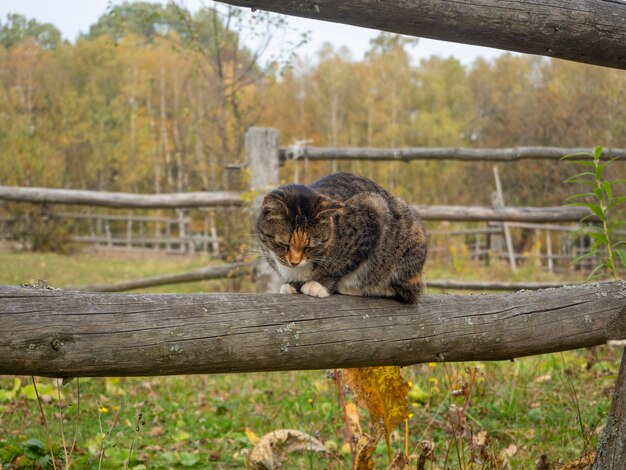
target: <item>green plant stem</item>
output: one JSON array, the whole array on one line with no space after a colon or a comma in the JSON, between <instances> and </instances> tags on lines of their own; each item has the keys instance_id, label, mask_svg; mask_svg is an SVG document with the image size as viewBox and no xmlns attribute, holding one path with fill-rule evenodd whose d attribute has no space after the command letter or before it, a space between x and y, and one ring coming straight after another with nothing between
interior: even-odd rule
<instances>
[{"instance_id":1,"label":"green plant stem","mask_svg":"<svg viewBox=\"0 0 626 470\"><path fill-rule=\"evenodd\" d=\"M47 422L39 394L34 376L31 376L31 381L32 381L37 400L41 414L46 434L48 443L48 447L50 452L52 464L54 469L55 470L57 469L53 451L52 446L49 430Z\"/></svg>"},{"instance_id":2,"label":"green plant stem","mask_svg":"<svg viewBox=\"0 0 626 470\"><path fill-rule=\"evenodd\" d=\"M602 226L603 232L607 240L607 266L611 271L614 280L618 280L618 274L617 269L614 262L614 255L610 238L610 234L608 228L607 220L607 216L604 204L604 198L601 198L599 201L600 210L602 214ZM596 186L598 190L604 191L600 180L596 178ZM596 167L598 166L598 162L595 161Z\"/></svg>"},{"instance_id":3,"label":"green plant stem","mask_svg":"<svg viewBox=\"0 0 626 470\"><path fill-rule=\"evenodd\" d=\"M57 401L60 411L59 415L61 436L64 454L65 460L65 468L68 469L70 464L69 459L67 444L65 437L64 422L64 410L62 402L61 403L60 380L56 378L56 383L58 402Z\"/></svg>"}]
</instances>

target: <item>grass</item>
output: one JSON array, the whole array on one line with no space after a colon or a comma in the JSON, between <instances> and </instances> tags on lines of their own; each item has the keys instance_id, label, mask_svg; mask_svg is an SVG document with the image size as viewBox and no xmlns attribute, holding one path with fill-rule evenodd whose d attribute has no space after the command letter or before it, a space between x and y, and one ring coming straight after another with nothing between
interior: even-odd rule
<instances>
[{"instance_id":1,"label":"grass","mask_svg":"<svg viewBox=\"0 0 626 470\"><path fill-rule=\"evenodd\" d=\"M36 378L57 463L63 454L61 420L67 446L72 442L78 405L77 384L80 388L80 413L76 446L72 456L73 468L96 468L102 456L102 468L207 468L218 469L245 468L246 456L253 446L249 438L282 428L297 429L318 438L334 451L330 458L313 455L291 455L284 468L350 468L349 450L343 438L343 420L335 382L323 371L137 378L83 378L58 387L53 379ZM554 464L570 462L594 447L600 425L604 424L621 351L605 347L491 363L425 364L403 368L403 374L410 383L409 451L418 455L421 440L434 441L434 461L426 464L426 468L532 468L543 453ZM132 260L121 258L106 259L93 255L67 256L31 253L0 253L0 284L17 284L45 279L54 286L103 282L195 269L207 264L209 260L180 258ZM46 432L29 377L0 377L0 468L51 468ZM234 290L232 282L212 281L151 289L162 292L192 292ZM489 273L503 281L503 268L493 267L488 271L468 264L469 269L431 272L428 277L468 277L466 270L484 278ZM404 448L404 429L393 432L394 450ZM380 467L386 462L384 444L376 450ZM521 269L518 278L533 275Z\"/></svg>"}]
</instances>

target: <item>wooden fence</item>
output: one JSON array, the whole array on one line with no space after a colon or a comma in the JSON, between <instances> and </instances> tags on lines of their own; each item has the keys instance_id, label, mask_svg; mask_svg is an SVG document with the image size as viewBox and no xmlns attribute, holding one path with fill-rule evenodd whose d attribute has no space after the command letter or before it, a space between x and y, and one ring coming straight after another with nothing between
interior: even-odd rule
<instances>
[{"instance_id":1,"label":"wooden fence","mask_svg":"<svg viewBox=\"0 0 626 470\"><path fill-rule=\"evenodd\" d=\"M548 160L557 161L565 155L582 152L587 152L591 150L587 148L571 148L536 146L528 147L494 148L405 148L398 149L378 148L337 148L306 146L280 147L279 154L281 161L292 160L307 160L316 161L327 160L350 161L358 160L365 161L408 161L429 160L439 161L448 160L470 162L510 162L530 159L537 160ZM626 149L614 149L608 148L603 150L602 158L606 160L617 157L626 159Z\"/></svg>"},{"instance_id":2,"label":"wooden fence","mask_svg":"<svg viewBox=\"0 0 626 470\"><path fill-rule=\"evenodd\" d=\"M214 218L206 208L227 207L240 208L244 205L243 192L212 192L145 195L60 189L0 187L0 200L45 204L86 205L90 207L174 209L177 217L160 217L130 214L116 214L61 212L53 216L88 222L88 231L71 236L71 240L83 244L94 244L111 248L163 250L168 253L193 253L204 250L218 256L220 240ZM585 207L508 207L503 203L504 199L496 172L497 193L492 207L476 206L416 206L426 222L487 222L488 226L444 232L439 225L432 230L431 255L441 262L451 261L451 254L447 251L452 237L462 237L461 243L467 246L470 256L485 263L498 259L506 259L514 270L518 263L530 260L538 261L548 271L567 268L569 261L586 249L568 240L557 239L553 250L553 231L575 231L576 225L565 226L556 224L574 223L591 214ZM279 147L278 130L253 128L247 134L246 150L247 154L246 165L251 170L252 180L249 188L262 192L276 185L279 180L279 166L286 159L367 159L382 160L451 159L482 161L508 161L531 158L540 159L556 159L563 155L592 149L541 147L522 147L503 149L470 149L448 148L381 149L293 147ZM515 253L511 237L511 229L531 229L535 231L535 238L546 240L541 253ZM193 230L189 211L193 208L202 208L202 231ZM608 149L604 156L615 157L626 154L625 149ZM5 239L11 220L0 220L0 232ZM261 278L273 276L270 271L262 268Z\"/></svg>"}]
</instances>

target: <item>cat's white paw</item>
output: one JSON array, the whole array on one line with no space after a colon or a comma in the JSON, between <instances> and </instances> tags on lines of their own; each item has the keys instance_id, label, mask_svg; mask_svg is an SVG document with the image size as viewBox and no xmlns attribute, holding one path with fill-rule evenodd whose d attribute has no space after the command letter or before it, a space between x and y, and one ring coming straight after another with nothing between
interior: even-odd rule
<instances>
[{"instance_id":1,"label":"cat's white paw","mask_svg":"<svg viewBox=\"0 0 626 470\"><path fill-rule=\"evenodd\" d=\"M329 297L330 293L326 288L319 283L315 281L308 281L300 289L302 293L313 297L324 298Z\"/></svg>"},{"instance_id":2,"label":"cat's white paw","mask_svg":"<svg viewBox=\"0 0 626 470\"><path fill-rule=\"evenodd\" d=\"M295 294L298 292L297 291L293 286L288 283L283 283L285 284L281 285L279 292L282 294Z\"/></svg>"}]
</instances>

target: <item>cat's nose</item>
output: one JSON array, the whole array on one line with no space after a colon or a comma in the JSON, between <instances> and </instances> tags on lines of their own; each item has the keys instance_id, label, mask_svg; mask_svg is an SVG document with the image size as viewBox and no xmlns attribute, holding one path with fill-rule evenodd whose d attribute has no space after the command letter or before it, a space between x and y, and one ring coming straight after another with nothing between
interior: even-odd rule
<instances>
[{"instance_id":1,"label":"cat's nose","mask_svg":"<svg viewBox=\"0 0 626 470\"><path fill-rule=\"evenodd\" d=\"M292 266L298 266L301 262L303 260L299 259L295 260L296 259L292 259L290 262Z\"/></svg>"}]
</instances>

